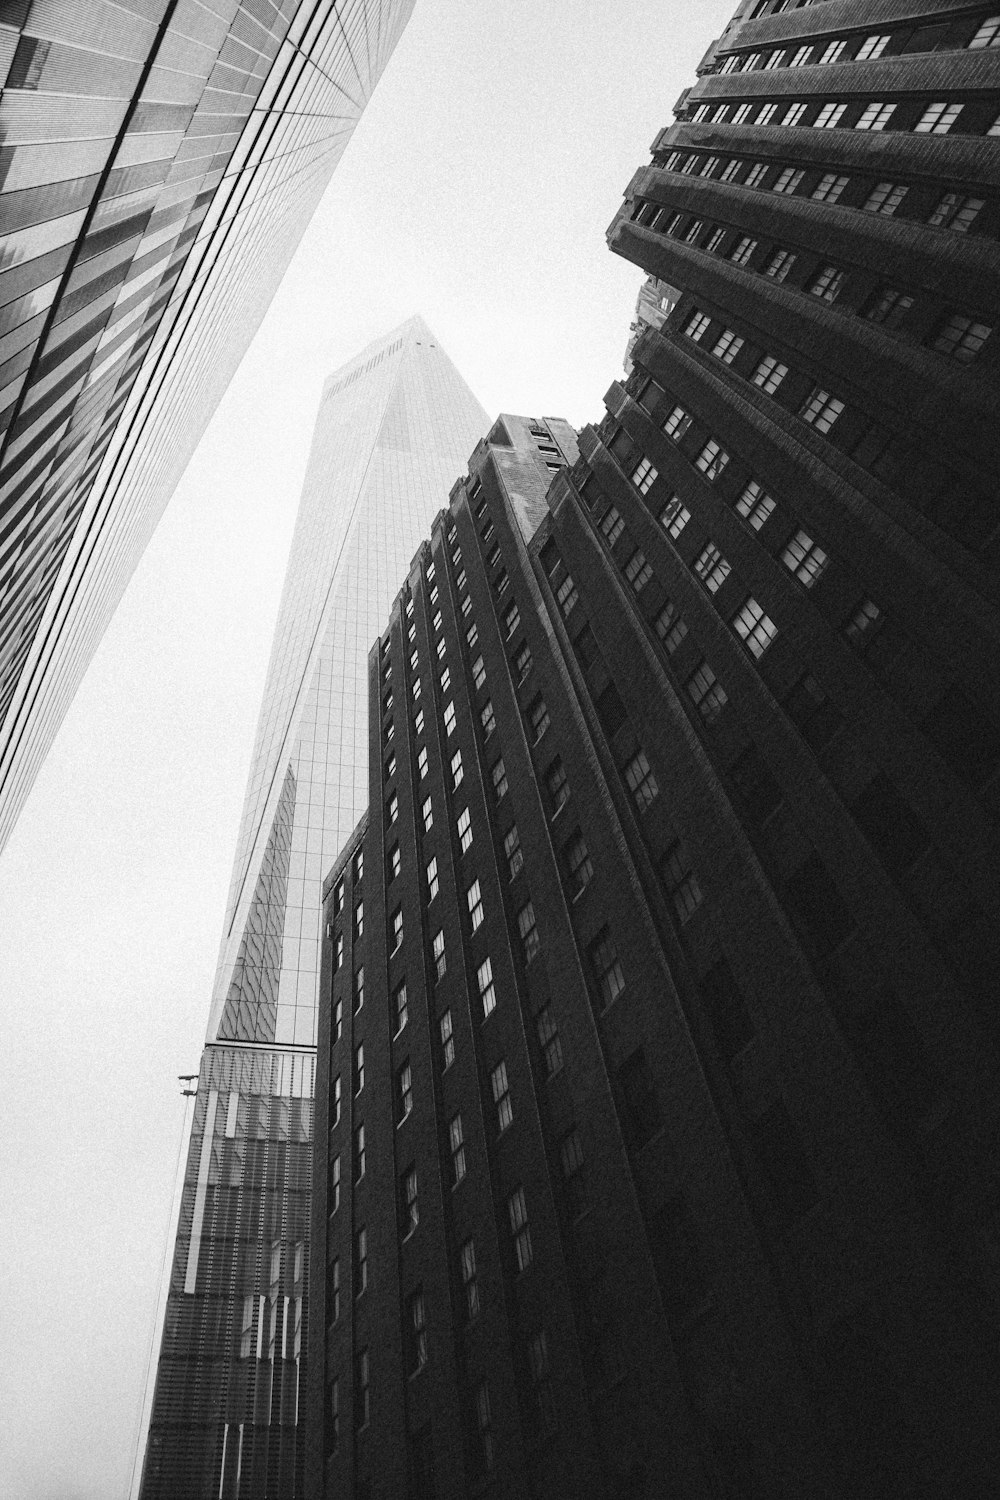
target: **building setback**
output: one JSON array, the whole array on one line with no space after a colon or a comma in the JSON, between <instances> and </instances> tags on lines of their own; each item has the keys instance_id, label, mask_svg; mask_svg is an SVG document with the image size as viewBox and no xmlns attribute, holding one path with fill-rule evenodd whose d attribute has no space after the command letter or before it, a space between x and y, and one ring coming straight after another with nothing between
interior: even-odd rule
<instances>
[{"instance_id":1,"label":"building setback","mask_svg":"<svg viewBox=\"0 0 1000 1500\"><path fill-rule=\"evenodd\" d=\"M302 1493L313 1106L322 877L356 822L367 797L367 651L390 607L395 588L467 449L487 428L487 416L426 324L416 316L367 347L325 382L287 568L250 770L192 1123L149 1428L140 1500L288 1500Z\"/></svg>"},{"instance_id":2,"label":"building setback","mask_svg":"<svg viewBox=\"0 0 1000 1500\"><path fill-rule=\"evenodd\" d=\"M3 225L0 290L0 850L8 837L81 678L154 528L254 332L412 12L413 0L344 8L298 0L72 0L9 0L0 7L0 221Z\"/></svg>"}]
</instances>

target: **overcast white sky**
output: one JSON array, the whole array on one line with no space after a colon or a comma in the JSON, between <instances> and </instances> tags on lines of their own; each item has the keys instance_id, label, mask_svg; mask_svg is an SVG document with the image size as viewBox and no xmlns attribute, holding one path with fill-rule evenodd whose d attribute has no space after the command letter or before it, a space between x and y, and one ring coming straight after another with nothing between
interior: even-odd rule
<instances>
[{"instance_id":1,"label":"overcast white sky","mask_svg":"<svg viewBox=\"0 0 1000 1500\"><path fill-rule=\"evenodd\" d=\"M419 311L488 410L564 416L576 425L601 417L603 392L618 374L641 273L608 252L603 237L627 183L705 50L735 9L735 0L421 0L263 325L184 478L88 673L0 864L0 964L5 1080L0 1145L4 1205L0 1220L0 1492L6 1500L123 1500L127 1494L184 1112L175 1077L198 1066L248 764L278 599L322 379L372 338Z\"/></svg>"}]
</instances>

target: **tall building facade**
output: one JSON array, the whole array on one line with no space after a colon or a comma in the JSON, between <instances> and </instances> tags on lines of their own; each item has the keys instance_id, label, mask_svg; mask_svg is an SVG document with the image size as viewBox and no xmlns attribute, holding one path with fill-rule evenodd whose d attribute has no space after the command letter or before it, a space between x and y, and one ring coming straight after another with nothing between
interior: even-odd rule
<instances>
[{"instance_id":1,"label":"tall building facade","mask_svg":"<svg viewBox=\"0 0 1000 1500\"><path fill-rule=\"evenodd\" d=\"M0 422L0 848L7 838L76 688L167 501L264 313L294 250L412 11L413 0L337 5L330 0L224 0L209 7L186 0L9 0L0 12Z\"/></svg>"},{"instance_id":2,"label":"tall building facade","mask_svg":"<svg viewBox=\"0 0 1000 1500\"><path fill-rule=\"evenodd\" d=\"M324 387L279 612L252 761L192 1129L141 1490L142 1500L301 1495L315 1036L322 878L367 800L367 647L458 463L487 425L486 415L424 323L413 317L330 377Z\"/></svg>"},{"instance_id":3,"label":"tall building facade","mask_svg":"<svg viewBox=\"0 0 1000 1500\"><path fill-rule=\"evenodd\" d=\"M507 419L473 455L370 656L370 810L327 880L314 1211L310 1495L510 1496L931 1497L991 1492L997 1463L1000 1189L997 1168L1000 694L996 670L997 184L1000 16L979 5L765 4L742 6L632 182L610 245L680 293L664 323L635 342L633 367L525 530L517 519L532 428Z\"/></svg>"}]
</instances>

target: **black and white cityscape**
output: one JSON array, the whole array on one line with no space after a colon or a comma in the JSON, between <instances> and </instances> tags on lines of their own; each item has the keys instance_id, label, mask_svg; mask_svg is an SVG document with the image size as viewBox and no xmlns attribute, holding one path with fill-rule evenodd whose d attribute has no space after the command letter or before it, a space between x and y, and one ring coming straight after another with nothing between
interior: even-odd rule
<instances>
[{"instance_id":1,"label":"black and white cityscape","mask_svg":"<svg viewBox=\"0 0 1000 1500\"><path fill-rule=\"evenodd\" d=\"M514 0L490 14L456 0L0 0L0 981L12 1034L4 1318L15 1350L0 1461L13 1500L983 1500L997 1489L1000 1381L1000 595L1000 9L978 0Z\"/></svg>"}]
</instances>

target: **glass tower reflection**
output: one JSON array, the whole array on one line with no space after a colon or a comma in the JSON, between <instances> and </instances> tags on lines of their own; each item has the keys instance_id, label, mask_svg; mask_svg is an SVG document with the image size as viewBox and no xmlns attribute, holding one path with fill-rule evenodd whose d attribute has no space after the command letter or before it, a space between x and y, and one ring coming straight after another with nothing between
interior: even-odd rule
<instances>
[{"instance_id":1,"label":"glass tower reflection","mask_svg":"<svg viewBox=\"0 0 1000 1500\"><path fill-rule=\"evenodd\" d=\"M273 642L240 831L190 1141L142 1482L141 1498L295 1496L302 1490L304 1388L313 1096L322 878L367 805L367 655L418 546L488 422L485 413L423 321L413 317L330 377L324 386Z\"/></svg>"},{"instance_id":2,"label":"glass tower reflection","mask_svg":"<svg viewBox=\"0 0 1000 1500\"><path fill-rule=\"evenodd\" d=\"M414 0L8 0L0 6L0 554L0 842L3 846L95 648L170 495L265 311L284 270L412 11Z\"/></svg>"}]
</instances>

